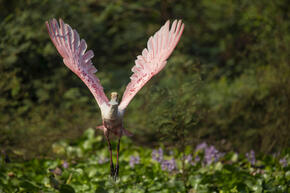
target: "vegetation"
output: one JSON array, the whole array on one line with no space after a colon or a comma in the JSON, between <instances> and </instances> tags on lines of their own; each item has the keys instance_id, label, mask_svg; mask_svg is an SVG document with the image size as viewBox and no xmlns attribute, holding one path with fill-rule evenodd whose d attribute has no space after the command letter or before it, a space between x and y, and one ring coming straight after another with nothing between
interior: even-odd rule
<instances>
[{"instance_id":1,"label":"vegetation","mask_svg":"<svg viewBox=\"0 0 290 193\"><path fill-rule=\"evenodd\" d=\"M289 191L290 182L289 159L289 154L284 153L278 156L284 157L280 160L277 156L256 156L253 151L249 154L245 155L239 154L233 152L221 153L213 146L203 143L194 148L187 147L184 155L174 148L164 152L161 147L152 151L151 149L134 146L129 138L124 138L122 148L120 178L115 182L110 176L107 147L101 136L95 137L93 129L88 129L81 138L73 146L64 141L59 142L53 145L53 149L60 159L53 160L49 159L35 159L22 163L2 163L6 167L0 167L0 192L59 192L64 193L83 192L87 193L94 192L139 192L216 192L230 192L234 193L243 192L268 192L283 193Z\"/></svg>"}]
</instances>

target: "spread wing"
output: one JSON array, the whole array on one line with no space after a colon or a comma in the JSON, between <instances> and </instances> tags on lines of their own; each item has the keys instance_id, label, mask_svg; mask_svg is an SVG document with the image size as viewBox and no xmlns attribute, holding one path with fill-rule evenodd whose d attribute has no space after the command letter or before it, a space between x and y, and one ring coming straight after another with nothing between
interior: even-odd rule
<instances>
[{"instance_id":1,"label":"spread wing","mask_svg":"<svg viewBox=\"0 0 290 193\"><path fill-rule=\"evenodd\" d=\"M76 30L71 28L68 24L65 24L60 18L59 25L55 18L52 20L46 23L46 24L50 38L61 56L63 57L63 61L65 65L77 75L88 87L95 98L100 108L104 104L108 105L108 99L105 94L98 78L94 74L97 70L92 63L91 59L93 58L94 54L92 50L86 52L87 46L86 41L80 38Z\"/></svg>"},{"instance_id":2,"label":"spread wing","mask_svg":"<svg viewBox=\"0 0 290 193\"><path fill-rule=\"evenodd\" d=\"M168 58L171 54L179 41L184 29L184 25L181 20L175 20L172 25L170 30L169 28L170 22L168 21L162 26L160 30L155 33L153 37L150 37L147 43L147 47L142 51L142 55L139 55L135 61L135 65L132 69L133 75L130 77L131 81L127 86L122 98L122 100L119 106L119 111L124 111L130 102L137 93L151 78L162 70L165 66Z\"/></svg>"}]
</instances>

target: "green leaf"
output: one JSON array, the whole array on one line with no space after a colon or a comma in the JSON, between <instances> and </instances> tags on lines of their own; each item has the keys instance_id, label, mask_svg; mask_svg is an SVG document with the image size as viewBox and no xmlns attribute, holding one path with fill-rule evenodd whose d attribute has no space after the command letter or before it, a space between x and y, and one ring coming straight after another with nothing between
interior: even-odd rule
<instances>
[{"instance_id":1,"label":"green leaf","mask_svg":"<svg viewBox=\"0 0 290 193\"><path fill-rule=\"evenodd\" d=\"M65 184L62 184L59 190L60 193L75 193L75 191L73 187L69 185Z\"/></svg>"}]
</instances>

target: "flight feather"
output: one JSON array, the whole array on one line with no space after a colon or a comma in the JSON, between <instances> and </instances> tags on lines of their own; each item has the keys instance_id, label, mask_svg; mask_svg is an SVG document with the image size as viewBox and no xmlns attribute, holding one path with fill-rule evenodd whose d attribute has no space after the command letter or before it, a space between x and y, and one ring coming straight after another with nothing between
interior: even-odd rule
<instances>
[{"instance_id":1,"label":"flight feather","mask_svg":"<svg viewBox=\"0 0 290 193\"><path fill-rule=\"evenodd\" d=\"M48 29L49 35L52 41L59 53L63 58L64 64L71 70L84 82L91 92L95 98L100 108L104 104L108 105L108 99L105 94L99 80L95 75L97 71L91 60L93 58L94 54L92 50L86 51L87 45L84 39L80 39L78 32L74 29L73 29L67 24L66 24L60 19L58 24L57 19L53 19L46 23L47 29Z\"/></svg>"},{"instance_id":2,"label":"flight feather","mask_svg":"<svg viewBox=\"0 0 290 193\"><path fill-rule=\"evenodd\" d=\"M181 20L175 20L172 24L171 28L169 30L170 24L169 20L162 26L160 30L155 33L154 36L150 37L147 43L147 47L143 50L141 55L137 56L137 59L135 60L135 64L132 69L133 73L130 78L131 80L127 86L122 98L122 100L119 106L119 111L124 111L130 102L137 93L151 78L162 70L165 66L168 58L171 54L179 41L184 29L184 25Z\"/></svg>"}]
</instances>

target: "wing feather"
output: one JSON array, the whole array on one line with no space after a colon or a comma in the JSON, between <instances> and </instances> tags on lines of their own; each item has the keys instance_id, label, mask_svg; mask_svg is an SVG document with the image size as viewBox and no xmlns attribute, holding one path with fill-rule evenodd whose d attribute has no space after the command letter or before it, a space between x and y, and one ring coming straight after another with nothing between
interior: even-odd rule
<instances>
[{"instance_id":1,"label":"wing feather","mask_svg":"<svg viewBox=\"0 0 290 193\"><path fill-rule=\"evenodd\" d=\"M124 111L130 102L137 93L151 78L162 70L165 66L168 58L171 54L179 41L184 29L184 25L181 20L175 20L172 24L171 28L169 30L170 24L169 20L162 26L160 30L155 33L154 36L150 37L147 43L147 48L143 49L142 54L138 56L132 69L133 75L130 77L131 81L127 86L122 98L122 100L119 106L119 111Z\"/></svg>"},{"instance_id":2,"label":"wing feather","mask_svg":"<svg viewBox=\"0 0 290 193\"><path fill-rule=\"evenodd\" d=\"M86 41L80 38L78 32L74 29L72 29L69 25L64 23L60 18L59 25L56 19L52 19L52 20L46 23L49 35L58 52L63 58L65 65L71 70L84 82L91 92L95 98L101 109L104 103L107 107L109 101L104 92L99 80L95 75L97 71L91 60L94 56L93 50L86 51L87 47Z\"/></svg>"}]
</instances>

